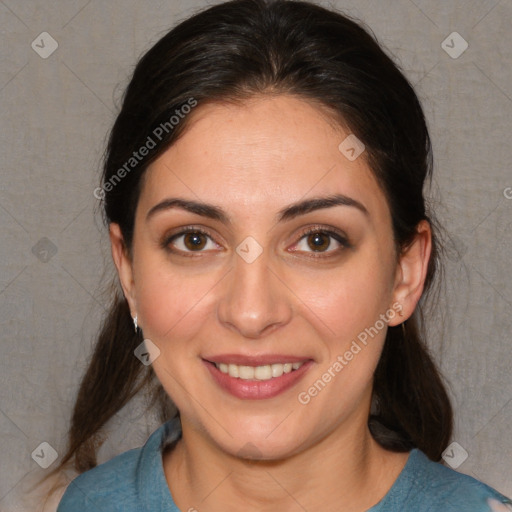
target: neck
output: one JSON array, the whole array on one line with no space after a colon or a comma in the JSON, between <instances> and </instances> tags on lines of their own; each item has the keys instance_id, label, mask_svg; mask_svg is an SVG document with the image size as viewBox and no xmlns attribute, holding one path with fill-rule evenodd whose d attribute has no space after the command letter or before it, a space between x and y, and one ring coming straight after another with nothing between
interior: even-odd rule
<instances>
[{"instance_id":1,"label":"neck","mask_svg":"<svg viewBox=\"0 0 512 512\"><path fill-rule=\"evenodd\" d=\"M287 459L255 461L241 459L223 451L202 433L183 422L183 437L172 452L164 454L164 471L175 502L180 510L205 512L222 510L227 512L243 510L252 511L287 511L308 510L362 512L373 506L387 493L405 464L408 454L388 452L374 441L365 423L362 428L348 428L342 424L315 444Z\"/></svg>"}]
</instances>

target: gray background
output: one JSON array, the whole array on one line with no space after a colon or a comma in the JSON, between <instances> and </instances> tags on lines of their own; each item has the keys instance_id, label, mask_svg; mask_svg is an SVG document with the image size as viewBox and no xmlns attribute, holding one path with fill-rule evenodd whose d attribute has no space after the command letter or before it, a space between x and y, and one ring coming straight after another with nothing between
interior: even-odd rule
<instances>
[{"instance_id":1,"label":"gray background","mask_svg":"<svg viewBox=\"0 0 512 512\"><path fill-rule=\"evenodd\" d=\"M171 26L207 3L203 1L145 1L53 0L45 2L2 0L0 4L0 101L1 105L0 272L1 371L0 378L0 510L39 510L35 503L28 504L28 484L45 472L30 455L43 442L47 442L60 454L64 452L66 431L74 395L105 306L112 268L107 240L93 192L98 183L100 163L107 133L114 119L120 95L138 58ZM441 297L442 313L430 326L432 347L448 381L456 410L456 441L469 455L458 469L492 485L504 494L512 495L512 380L510 374L512 198L511 146L512 104L512 2L508 0L448 1L410 0L338 1L329 3L366 22L405 70L422 99L433 137L436 178L430 194L433 206L451 237L448 252L445 294ZM139 401L112 422L112 437L102 449L100 461L142 443L157 424L154 416L141 414ZM464 54L452 59L440 45L455 30L470 44ZM32 40L42 46L40 34L46 31L58 42L58 49L45 60L31 47ZM459 463L465 454L457 445L450 456ZM447 40L453 51L460 49L460 42Z\"/></svg>"}]
</instances>

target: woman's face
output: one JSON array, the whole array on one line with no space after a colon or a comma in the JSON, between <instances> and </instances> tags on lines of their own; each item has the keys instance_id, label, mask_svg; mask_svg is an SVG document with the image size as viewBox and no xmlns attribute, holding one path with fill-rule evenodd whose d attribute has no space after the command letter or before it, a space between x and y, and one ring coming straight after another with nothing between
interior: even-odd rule
<instances>
[{"instance_id":1,"label":"woman's face","mask_svg":"<svg viewBox=\"0 0 512 512\"><path fill-rule=\"evenodd\" d=\"M366 425L374 371L385 339L387 325L400 324L401 290L388 205L364 158L364 151L356 160L349 141L339 147L349 133L333 125L315 106L295 97L283 96L256 97L241 106L212 104L197 107L183 136L148 168L136 213L132 261L122 264L121 276L133 315L136 311L144 336L161 350L153 365L159 380L181 412L182 422L227 452L235 455L248 447L265 458L277 458L296 453L331 434Z\"/></svg>"}]
</instances>

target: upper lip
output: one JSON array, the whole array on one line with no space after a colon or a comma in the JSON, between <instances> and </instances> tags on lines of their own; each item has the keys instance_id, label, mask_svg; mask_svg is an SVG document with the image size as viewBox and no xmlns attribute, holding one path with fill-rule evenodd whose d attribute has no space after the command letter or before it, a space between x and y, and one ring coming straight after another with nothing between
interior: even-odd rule
<instances>
[{"instance_id":1,"label":"upper lip","mask_svg":"<svg viewBox=\"0 0 512 512\"><path fill-rule=\"evenodd\" d=\"M214 363L219 363L252 366L261 366L275 364L281 364L307 361L311 359L310 357L305 357L277 354L267 354L251 356L239 354L220 354L202 358L205 360Z\"/></svg>"}]
</instances>

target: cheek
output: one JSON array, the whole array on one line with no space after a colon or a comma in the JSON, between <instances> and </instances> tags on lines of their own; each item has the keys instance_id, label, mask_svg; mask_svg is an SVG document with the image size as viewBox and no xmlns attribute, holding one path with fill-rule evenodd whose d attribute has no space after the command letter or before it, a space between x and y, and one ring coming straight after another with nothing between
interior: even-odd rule
<instances>
[{"instance_id":1,"label":"cheek","mask_svg":"<svg viewBox=\"0 0 512 512\"><path fill-rule=\"evenodd\" d=\"M146 337L163 343L170 339L192 338L198 330L211 307L212 297L216 281L216 273L192 273L178 269L170 270L170 265L161 262L161 258L140 258L140 263L135 270L136 295L137 305L141 326Z\"/></svg>"},{"instance_id":2,"label":"cheek","mask_svg":"<svg viewBox=\"0 0 512 512\"><path fill-rule=\"evenodd\" d=\"M352 255L351 260L327 272L319 272L309 275L295 274L293 287L304 306L304 314L308 314L311 323L315 323L327 338L344 343L358 336L359 333L370 327L389 309L392 290L392 284L390 266L374 257L367 251Z\"/></svg>"},{"instance_id":3,"label":"cheek","mask_svg":"<svg viewBox=\"0 0 512 512\"><path fill-rule=\"evenodd\" d=\"M303 315L307 317L308 323L315 326L321 345L317 370L303 385L297 398L301 408L306 404L311 414L323 415L327 422L337 420L341 410L346 414L358 407L362 399L367 399L375 369L378 363L387 332L387 318L397 313L390 309L389 299L392 288L390 284L390 275L382 263L373 258L361 256L358 260L327 273L325 278L309 279L302 278L296 281L297 293L307 307L303 307Z\"/></svg>"}]
</instances>

